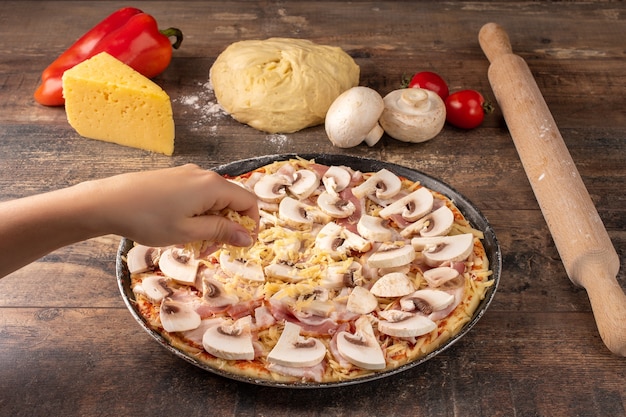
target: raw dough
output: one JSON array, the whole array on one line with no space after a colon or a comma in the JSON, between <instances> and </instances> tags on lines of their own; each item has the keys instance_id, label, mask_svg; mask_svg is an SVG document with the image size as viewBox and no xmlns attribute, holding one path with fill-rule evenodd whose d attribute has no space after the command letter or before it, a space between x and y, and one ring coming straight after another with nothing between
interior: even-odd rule
<instances>
[{"instance_id":1,"label":"raw dough","mask_svg":"<svg viewBox=\"0 0 626 417\"><path fill-rule=\"evenodd\" d=\"M290 133L323 123L327 111L334 99L344 91L359 84L360 68L348 54L338 47L319 45L307 40L286 38L271 38L266 40L250 40L233 43L220 54L210 70L210 77L218 103L234 118L259 130L271 133Z\"/></svg>"}]
</instances>

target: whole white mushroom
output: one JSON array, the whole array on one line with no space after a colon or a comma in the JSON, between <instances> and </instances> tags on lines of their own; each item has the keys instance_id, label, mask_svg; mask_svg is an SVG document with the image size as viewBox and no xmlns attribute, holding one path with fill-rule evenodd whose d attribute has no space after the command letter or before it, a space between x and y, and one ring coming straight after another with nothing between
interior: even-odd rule
<instances>
[{"instance_id":1,"label":"whole white mushroom","mask_svg":"<svg viewBox=\"0 0 626 417\"><path fill-rule=\"evenodd\" d=\"M433 138L441 131L445 123L446 117L445 104L439 95L429 90L418 88L406 88L392 91L384 97L384 110L380 118L380 123L386 133L393 138L402 141L416 143L423 142Z\"/></svg>"},{"instance_id":2,"label":"whole white mushroom","mask_svg":"<svg viewBox=\"0 0 626 417\"><path fill-rule=\"evenodd\" d=\"M325 129L328 137L335 146L342 148L354 147L364 141L370 146L374 146L380 139L384 132L378 121L384 109L383 97L373 89L362 86L357 86L349 89L338 96L328 109L325 119Z\"/></svg>"}]
</instances>

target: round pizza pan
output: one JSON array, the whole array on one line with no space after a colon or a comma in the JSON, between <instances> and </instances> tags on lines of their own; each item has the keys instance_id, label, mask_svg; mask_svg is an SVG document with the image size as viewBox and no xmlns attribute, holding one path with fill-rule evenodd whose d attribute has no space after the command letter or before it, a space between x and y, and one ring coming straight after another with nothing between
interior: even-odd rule
<instances>
[{"instance_id":1,"label":"round pizza pan","mask_svg":"<svg viewBox=\"0 0 626 417\"><path fill-rule=\"evenodd\" d=\"M279 382L242 376L212 367L170 344L163 336L149 326L136 309L134 294L130 287L130 275L125 260L125 255L133 245L133 241L123 238L120 243L116 261L116 272L118 285L125 303L132 315L143 329L168 351L202 369L227 378L258 385L287 388L329 388L362 383L392 376L417 366L436 356L451 346L468 332L485 313L495 294L500 278L502 266L502 257L500 247L493 229L476 206L450 186L419 171L396 164L373 159L344 155L314 154L277 154L257 157L233 162L218 167L213 170L223 175L236 176L274 162L299 157L309 160L313 159L318 163L329 165L343 165L365 172L374 172L384 168L413 181L418 181L425 186L450 198L474 228L481 230L484 234L483 244L493 272L492 278L494 282L477 308L472 318L460 331L431 353L395 369L376 373L350 380L324 383L312 382Z\"/></svg>"}]
</instances>

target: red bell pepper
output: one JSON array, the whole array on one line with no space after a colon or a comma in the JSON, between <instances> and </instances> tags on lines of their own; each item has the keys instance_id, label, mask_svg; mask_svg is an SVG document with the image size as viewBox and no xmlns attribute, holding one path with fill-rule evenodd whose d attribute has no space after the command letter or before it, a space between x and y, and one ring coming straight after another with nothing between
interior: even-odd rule
<instances>
[{"instance_id":1,"label":"red bell pepper","mask_svg":"<svg viewBox=\"0 0 626 417\"><path fill-rule=\"evenodd\" d=\"M128 65L148 78L152 78L165 70L171 61L172 53L172 48L178 49L183 39L182 33L179 29L171 28L159 31L156 19L136 8L126 7L115 12L103 20L79 39L42 72L42 82L34 94L35 99L38 103L49 106L61 106L65 103L62 93L62 76L65 71L101 52L106 52ZM176 37L175 42L171 44L170 37Z\"/></svg>"}]
</instances>

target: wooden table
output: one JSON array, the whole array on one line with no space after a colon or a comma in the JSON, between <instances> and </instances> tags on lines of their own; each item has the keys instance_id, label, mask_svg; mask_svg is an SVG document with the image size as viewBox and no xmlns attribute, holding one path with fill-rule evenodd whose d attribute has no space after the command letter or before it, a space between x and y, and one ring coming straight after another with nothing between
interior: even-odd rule
<instances>
[{"instance_id":1,"label":"wooden table","mask_svg":"<svg viewBox=\"0 0 626 417\"><path fill-rule=\"evenodd\" d=\"M499 111L489 116L480 128L466 132L447 126L436 139L422 144L404 144L385 137L379 145L344 150L332 147L321 126L286 135L267 135L209 109L216 101L206 84L211 63L226 46L237 40L277 36L305 38L342 47L361 65L361 83L384 94L398 87L404 74L433 69L447 79L452 90L471 87L494 99L486 74L488 65L476 38L481 25L493 20L509 32L514 51L527 60L622 260L626 252L626 114L624 109L626 6L615 2L302 2L290 0L277 2L212 1L142 2L138 6L156 17L162 27L177 26L187 35L168 69L154 80L171 95L177 129L176 152L172 158L79 137L66 121L64 109L39 106L32 98L42 69L84 32L126 2L24 1L2 2L0 18L0 200L7 200L121 172L172 166L192 161L206 168L262 154L321 152L371 157L417 169L450 184L476 204L496 230L503 252L504 269L498 292L487 313L469 334L439 356L402 374L360 385L320 390L273 389L225 379L194 367L163 349L137 325L123 303L115 281L115 256L120 237L109 235L63 248L0 280L0 416L67 415L175 415L292 416L296 415L569 416L623 416L626 412L626 359L609 353L599 336L585 291L570 284ZM617 280L626 288L624 261Z\"/></svg>"}]
</instances>

